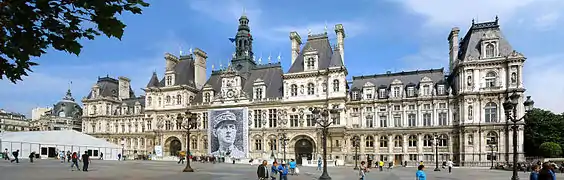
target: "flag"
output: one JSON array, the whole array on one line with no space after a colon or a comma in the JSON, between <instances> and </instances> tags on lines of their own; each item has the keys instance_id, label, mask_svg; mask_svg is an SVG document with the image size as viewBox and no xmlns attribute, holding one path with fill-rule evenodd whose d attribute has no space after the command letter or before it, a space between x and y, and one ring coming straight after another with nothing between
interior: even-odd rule
<instances>
[{"instance_id":1,"label":"flag","mask_svg":"<svg viewBox=\"0 0 564 180\"><path fill-rule=\"evenodd\" d=\"M234 38L230 38L228 39L232 42L230 43L234 43L236 39Z\"/></svg>"}]
</instances>

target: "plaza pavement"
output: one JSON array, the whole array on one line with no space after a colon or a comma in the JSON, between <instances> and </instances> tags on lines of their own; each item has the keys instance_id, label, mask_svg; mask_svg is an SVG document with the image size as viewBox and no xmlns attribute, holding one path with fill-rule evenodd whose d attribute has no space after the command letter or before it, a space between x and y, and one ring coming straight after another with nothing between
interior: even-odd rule
<instances>
[{"instance_id":1,"label":"plaza pavement","mask_svg":"<svg viewBox=\"0 0 564 180\"><path fill-rule=\"evenodd\" d=\"M163 161L100 161L94 160L88 172L71 171L69 163L61 163L55 160L39 160L32 164L25 159L18 164L12 163L8 161L0 160L0 180L63 180L78 179L101 180L112 180L116 179L123 180L172 180L176 179L205 180L252 180L256 179L256 165L227 164L193 163L194 173L185 173L181 172L184 166L175 162ZM482 169L458 168L453 170L453 174L449 174L445 171L435 172L432 171L433 167L429 167L427 170L428 179L461 180L473 180L477 179L500 180L506 180L511 178L511 171L502 171ZM407 168L397 168L380 172L373 168L367 175L367 180L414 180L415 168ZM351 180L358 179L357 172L350 167L333 167L328 169L330 176L335 180ZM313 167L300 167L300 176L289 176L289 180L308 180L317 179L321 173ZM528 179L528 173L519 172L521 179Z\"/></svg>"}]
</instances>

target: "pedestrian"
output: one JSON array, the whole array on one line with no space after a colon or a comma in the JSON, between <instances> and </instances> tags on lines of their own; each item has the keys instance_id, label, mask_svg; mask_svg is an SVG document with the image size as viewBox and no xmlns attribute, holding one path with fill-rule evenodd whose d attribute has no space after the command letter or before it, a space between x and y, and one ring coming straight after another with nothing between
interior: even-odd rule
<instances>
[{"instance_id":1,"label":"pedestrian","mask_svg":"<svg viewBox=\"0 0 564 180\"><path fill-rule=\"evenodd\" d=\"M80 171L80 169L78 163L78 154L75 152L73 152L71 156L71 160L72 162L71 166L71 170L74 171L73 167L76 166L77 170Z\"/></svg>"},{"instance_id":2,"label":"pedestrian","mask_svg":"<svg viewBox=\"0 0 564 180\"><path fill-rule=\"evenodd\" d=\"M289 163L290 174L292 175L296 175L296 170L295 172L296 168L296 163L294 159L291 159L291 161Z\"/></svg>"},{"instance_id":3,"label":"pedestrian","mask_svg":"<svg viewBox=\"0 0 564 180\"><path fill-rule=\"evenodd\" d=\"M103 156L104 158L103 154L104 155L101 151L100 154L99 160L103 160Z\"/></svg>"},{"instance_id":4,"label":"pedestrian","mask_svg":"<svg viewBox=\"0 0 564 180\"><path fill-rule=\"evenodd\" d=\"M419 164L418 169L416 173L416 180L426 180L426 175L424 171L424 165L420 165Z\"/></svg>"},{"instance_id":5,"label":"pedestrian","mask_svg":"<svg viewBox=\"0 0 564 180\"><path fill-rule=\"evenodd\" d=\"M14 157L15 158L10 161L11 163L15 161L17 163L19 163L19 157L18 159L19 155L19 150L15 150L17 151L12 152L12 154Z\"/></svg>"},{"instance_id":6,"label":"pedestrian","mask_svg":"<svg viewBox=\"0 0 564 180\"><path fill-rule=\"evenodd\" d=\"M365 161L361 161L361 166L359 168L359 179L361 180L365 180L366 173L368 172L368 169L365 164Z\"/></svg>"},{"instance_id":7,"label":"pedestrian","mask_svg":"<svg viewBox=\"0 0 564 180\"><path fill-rule=\"evenodd\" d=\"M33 160L35 156L35 152L31 152L29 156L30 163L33 163Z\"/></svg>"},{"instance_id":8,"label":"pedestrian","mask_svg":"<svg viewBox=\"0 0 564 180\"><path fill-rule=\"evenodd\" d=\"M322 162L321 157L318 158L318 163L317 170L320 171L321 170Z\"/></svg>"},{"instance_id":9,"label":"pedestrian","mask_svg":"<svg viewBox=\"0 0 564 180\"><path fill-rule=\"evenodd\" d=\"M270 176L271 180L276 180L276 175L278 175L278 163L275 161L274 161L271 167L271 171Z\"/></svg>"},{"instance_id":10,"label":"pedestrian","mask_svg":"<svg viewBox=\"0 0 564 180\"><path fill-rule=\"evenodd\" d=\"M556 180L556 177L550 163L546 162L542 164L542 168L539 172L538 179L541 180Z\"/></svg>"},{"instance_id":11,"label":"pedestrian","mask_svg":"<svg viewBox=\"0 0 564 180\"><path fill-rule=\"evenodd\" d=\"M4 160L10 160L9 155L8 149L6 147L3 156L4 154Z\"/></svg>"},{"instance_id":12,"label":"pedestrian","mask_svg":"<svg viewBox=\"0 0 564 180\"><path fill-rule=\"evenodd\" d=\"M379 170L382 171L383 171L384 163L384 161L380 160L379 163Z\"/></svg>"},{"instance_id":13,"label":"pedestrian","mask_svg":"<svg viewBox=\"0 0 564 180\"><path fill-rule=\"evenodd\" d=\"M267 161L265 160L263 160L262 164L259 165L257 169L257 176L259 180L267 180L269 177L269 173L267 165Z\"/></svg>"},{"instance_id":14,"label":"pedestrian","mask_svg":"<svg viewBox=\"0 0 564 180\"><path fill-rule=\"evenodd\" d=\"M535 166L534 164L531 168L532 170L530 174L530 180L539 180L539 172L540 168L539 166L535 164Z\"/></svg>"},{"instance_id":15,"label":"pedestrian","mask_svg":"<svg viewBox=\"0 0 564 180\"><path fill-rule=\"evenodd\" d=\"M118 161L120 161L122 156L121 154L118 154Z\"/></svg>"},{"instance_id":16,"label":"pedestrian","mask_svg":"<svg viewBox=\"0 0 564 180\"><path fill-rule=\"evenodd\" d=\"M448 172L451 173L452 172L453 162L449 159L446 163L446 164L448 167Z\"/></svg>"},{"instance_id":17,"label":"pedestrian","mask_svg":"<svg viewBox=\"0 0 564 180\"><path fill-rule=\"evenodd\" d=\"M67 163L69 163L71 160L71 152L69 151L66 152Z\"/></svg>"},{"instance_id":18,"label":"pedestrian","mask_svg":"<svg viewBox=\"0 0 564 180\"><path fill-rule=\"evenodd\" d=\"M287 176L289 172L289 170L285 162L283 161L281 166L279 166L278 171L279 169L280 176L280 180L288 180Z\"/></svg>"},{"instance_id":19,"label":"pedestrian","mask_svg":"<svg viewBox=\"0 0 564 180\"><path fill-rule=\"evenodd\" d=\"M185 157L183 152L180 152L178 156L179 160L177 163L178 164L182 163L183 165L184 163Z\"/></svg>"},{"instance_id":20,"label":"pedestrian","mask_svg":"<svg viewBox=\"0 0 564 180\"><path fill-rule=\"evenodd\" d=\"M82 170L86 172L88 171L88 168L91 161L90 162L90 158L88 154L87 155L87 151L86 150L82 156L83 168Z\"/></svg>"},{"instance_id":21,"label":"pedestrian","mask_svg":"<svg viewBox=\"0 0 564 180\"><path fill-rule=\"evenodd\" d=\"M65 155L64 151L60 151L59 154L59 158L62 164L63 163L65 162Z\"/></svg>"}]
</instances>

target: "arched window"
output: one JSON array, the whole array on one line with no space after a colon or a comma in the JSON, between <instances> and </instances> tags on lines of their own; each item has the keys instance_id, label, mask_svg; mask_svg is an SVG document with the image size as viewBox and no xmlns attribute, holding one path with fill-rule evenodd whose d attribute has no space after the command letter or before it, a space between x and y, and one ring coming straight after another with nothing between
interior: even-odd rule
<instances>
[{"instance_id":1,"label":"arched window","mask_svg":"<svg viewBox=\"0 0 564 180\"><path fill-rule=\"evenodd\" d=\"M423 139L423 146L426 147L431 147L433 143L433 137L430 135L425 135Z\"/></svg>"},{"instance_id":2,"label":"arched window","mask_svg":"<svg viewBox=\"0 0 564 180\"><path fill-rule=\"evenodd\" d=\"M448 140L448 136L445 134L443 134L439 136L437 140L438 142L437 141L437 146L439 146L443 147L449 145L447 144Z\"/></svg>"},{"instance_id":3,"label":"arched window","mask_svg":"<svg viewBox=\"0 0 564 180\"><path fill-rule=\"evenodd\" d=\"M497 104L493 102L488 102L490 103L487 103L484 109L485 111L485 121L486 123L493 122L497 122Z\"/></svg>"},{"instance_id":4,"label":"arched window","mask_svg":"<svg viewBox=\"0 0 564 180\"><path fill-rule=\"evenodd\" d=\"M366 143L365 141L365 146L368 147L374 147L374 140L373 136L367 136L365 139Z\"/></svg>"},{"instance_id":5,"label":"arched window","mask_svg":"<svg viewBox=\"0 0 564 180\"><path fill-rule=\"evenodd\" d=\"M485 50L486 56L486 58L490 58L494 57L495 50L495 46L492 44L487 44L486 47L486 52Z\"/></svg>"},{"instance_id":6,"label":"arched window","mask_svg":"<svg viewBox=\"0 0 564 180\"><path fill-rule=\"evenodd\" d=\"M468 107L468 119L471 120L473 119L473 106L471 105L469 106Z\"/></svg>"},{"instance_id":7,"label":"arched window","mask_svg":"<svg viewBox=\"0 0 564 180\"><path fill-rule=\"evenodd\" d=\"M308 83L307 88L308 95L313 95L315 92L315 88L313 83Z\"/></svg>"},{"instance_id":8,"label":"arched window","mask_svg":"<svg viewBox=\"0 0 564 180\"><path fill-rule=\"evenodd\" d=\"M290 90L291 96L297 96L298 90L298 89L297 85L293 84L290 86Z\"/></svg>"},{"instance_id":9,"label":"arched window","mask_svg":"<svg viewBox=\"0 0 564 180\"><path fill-rule=\"evenodd\" d=\"M495 72L491 71L487 73L485 79L486 83L486 87L495 87L496 85L496 76L497 76Z\"/></svg>"},{"instance_id":10,"label":"arched window","mask_svg":"<svg viewBox=\"0 0 564 180\"><path fill-rule=\"evenodd\" d=\"M409 143L409 147L417 147L417 136L415 135L410 135L408 139Z\"/></svg>"},{"instance_id":11,"label":"arched window","mask_svg":"<svg viewBox=\"0 0 564 180\"><path fill-rule=\"evenodd\" d=\"M394 147L402 147L403 143L402 137L398 135L396 137L395 135L394 142Z\"/></svg>"},{"instance_id":12,"label":"arched window","mask_svg":"<svg viewBox=\"0 0 564 180\"><path fill-rule=\"evenodd\" d=\"M486 144L490 146L494 146L497 145L498 139L497 133L492 131L491 131L487 133L486 138L486 142L487 140Z\"/></svg>"},{"instance_id":13,"label":"arched window","mask_svg":"<svg viewBox=\"0 0 564 180\"><path fill-rule=\"evenodd\" d=\"M380 139L380 147L388 147L388 137L386 136L381 136Z\"/></svg>"},{"instance_id":14,"label":"arched window","mask_svg":"<svg viewBox=\"0 0 564 180\"><path fill-rule=\"evenodd\" d=\"M204 101L206 102L210 102L211 98L211 96L209 92L206 92L204 95Z\"/></svg>"},{"instance_id":15,"label":"arched window","mask_svg":"<svg viewBox=\"0 0 564 180\"><path fill-rule=\"evenodd\" d=\"M171 97L170 96L166 96L165 100L166 104L170 104L171 102Z\"/></svg>"},{"instance_id":16,"label":"arched window","mask_svg":"<svg viewBox=\"0 0 564 180\"><path fill-rule=\"evenodd\" d=\"M189 96L189 103L191 104L193 102L194 98L194 96Z\"/></svg>"},{"instance_id":17,"label":"arched window","mask_svg":"<svg viewBox=\"0 0 564 180\"><path fill-rule=\"evenodd\" d=\"M180 105L182 102L182 95L178 94L180 95L177 95L176 99L177 103L177 105Z\"/></svg>"},{"instance_id":18,"label":"arched window","mask_svg":"<svg viewBox=\"0 0 564 180\"><path fill-rule=\"evenodd\" d=\"M255 150L259 150L258 151L262 150L262 140L260 139L255 139L255 144L254 142L255 146Z\"/></svg>"},{"instance_id":19,"label":"arched window","mask_svg":"<svg viewBox=\"0 0 564 180\"><path fill-rule=\"evenodd\" d=\"M202 149L208 149L208 143L207 139L203 139L202 142L204 148Z\"/></svg>"},{"instance_id":20,"label":"arched window","mask_svg":"<svg viewBox=\"0 0 564 180\"><path fill-rule=\"evenodd\" d=\"M152 101L152 97L147 97L147 103L146 101L147 106L151 106Z\"/></svg>"},{"instance_id":21,"label":"arched window","mask_svg":"<svg viewBox=\"0 0 564 180\"><path fill-rule=\"evenodd\" d=\"M334 81L333 79L333 90L334 92L338 92L339 90L339 80L335 79Z\"/></svg>"}]
</instances>

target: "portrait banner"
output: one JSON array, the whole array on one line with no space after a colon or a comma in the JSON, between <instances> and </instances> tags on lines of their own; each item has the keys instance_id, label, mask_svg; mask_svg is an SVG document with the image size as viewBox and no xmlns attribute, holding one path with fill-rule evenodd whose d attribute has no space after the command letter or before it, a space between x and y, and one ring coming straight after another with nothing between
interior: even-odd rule
<instances>
[{"instance_id":1,"label":"portrait banner","mask_svg":"<svg viewBox=\"0 0 564 180\"><path fill-rule=\"evenodd\" d=\"M209 110L208 137L209 139L208 144L209 154L218 157L230 157L236 159L246 158L248 153L248 108L232 108L228 109Z\"/></svg>"}]
</instances>

